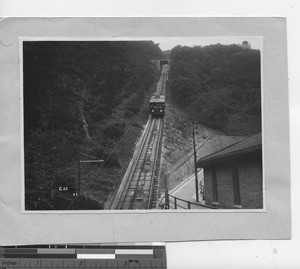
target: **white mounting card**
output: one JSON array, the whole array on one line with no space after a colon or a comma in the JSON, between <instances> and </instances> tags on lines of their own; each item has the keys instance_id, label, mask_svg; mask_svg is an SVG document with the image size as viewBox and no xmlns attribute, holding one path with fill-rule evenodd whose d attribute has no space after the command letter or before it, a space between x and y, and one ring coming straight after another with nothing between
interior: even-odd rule
<instances>
[{"instance_id":1,"label":"white mounting card","mask_svg":"<svg viewBox=\"0 0 300 269\"><path fill-rule=\"evenodd\" d=\"M209 240L244 239L289 239L291 235L290 184L288 96L287 56L286 23L285 18L211 18L204 18L12 18L2 19L0 23L0 89L1 93L0 136L0 245L25 244L92 243L103 242L125 242ZM160 38L161 40L175 37L186 38L215 37L218 36L238 36L259 37L263 40L262 61L263 155L263 165L265 210L255 211L210 211L140 211L95 211L49 212L29 213L24 210L24 157L23 146L22 77L22 51L20 47L23 40L126 40Z\"/></svg>"}]
</instances>

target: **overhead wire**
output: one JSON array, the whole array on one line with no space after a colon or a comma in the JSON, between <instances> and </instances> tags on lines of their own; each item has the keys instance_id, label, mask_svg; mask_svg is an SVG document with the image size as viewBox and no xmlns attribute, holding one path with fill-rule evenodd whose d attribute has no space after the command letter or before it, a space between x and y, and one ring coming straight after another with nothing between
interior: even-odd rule
<instances>
[{"instance_id":1,"label":"overhead wire","mask_svg":"<svg viewBox=\"0 0 300 269\"><path fill-rule=\"evenodd\" d=\"M88 179L88 180L84 186L80 191L81 193L87 189L87 188L93 181L99 173L103 167L111 157L114 152L132 127L132 124L136 122L137 119L143 117L142 112L138 113L133 119L129 119L126 123L125 125L127 128L125 132L118 137L118 142L113 146L108 147L104 148L110 150L110 152L105 159L98 168L99 169L92 169L87 173L89 174L82 179ZM165 83L164 84L165 77L165 73L163 69L156 89L156 93L158 87L161 89ZM80 196L79 192L77 196L68 207L72 207L73 205L75 206ZM94 171L93 175L91 176L89 175L93 173L91 172Z\"/></svg>"},{"instance_id":2,"label":"overhead wire","mask_svg":"<svg viewBox=\"0 0 300 269\"><path fill-rule=\"evenodd\" d=\"M129 120L128 126L129 126L122 136L119 137L119 140L116 145L113 146L115 147L111 147L111 151L110 152L104 161L96 171L96 169L94 170L95 172L90 178L83 188L82 187L81 193L87 189L87 188L95 178L101 170L102 168L107 162L109 160L116 149L120 144L131 128L132 127L132 123L136 122L137 119L142 117L143 116L142 113L139 113L139 114L135 116L133 120ZM77 204L76 203L78 200L80 194L78 194L76 198L74 200L69 207L70 207Z\"/></svg>"}]
</instances>

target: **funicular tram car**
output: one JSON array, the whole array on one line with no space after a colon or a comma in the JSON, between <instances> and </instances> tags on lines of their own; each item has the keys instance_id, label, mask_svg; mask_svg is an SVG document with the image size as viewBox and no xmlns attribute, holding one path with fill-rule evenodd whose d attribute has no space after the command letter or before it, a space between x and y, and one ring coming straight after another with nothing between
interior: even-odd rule
<instances>
[{"instance_id":1,"label":"funicular tram car","mask_svg":"<svg viewBox=\"0 0 300 269\"><path fill-rule=\"evenodd\" d=\"M154 117L164 117L165 113L165 95L161 95L157 94L151 97L149 103L149 108L150 114Z\"/></svg>"}]
</instances>

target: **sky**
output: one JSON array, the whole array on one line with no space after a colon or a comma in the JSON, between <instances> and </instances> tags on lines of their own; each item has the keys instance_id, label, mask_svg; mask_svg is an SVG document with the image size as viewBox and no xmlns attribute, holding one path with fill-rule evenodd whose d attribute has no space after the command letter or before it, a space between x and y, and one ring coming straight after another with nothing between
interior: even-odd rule
<instances>
[{"instance_id":1,"label":"sky","mask_svg":"<svg viewBox=\"0 0 300 269\"><path fill-rule=\"evenodd\" d=\"M127 38L117 38L117 40L151 40L155 42L160 44L160 48L164 51L166 50L170 50L178 45L185 46L202 46L211 45L219 43L226 45L229 44L240 44L244 41L250 42L252 49L258 49L262 51L263 45L263 40L261 36L207 36L203 37L145 37L139 38L141 37L131 38L133 37Z\"/></svg>"},{"instance_id":2,"label":"sky","mask_svg":"<svg viewBox=\"0 0 300 269\"><path fill-rule=\"evenodd\" d=\"M220 37L222 36L218 36L216 37L159 37L151 38L155 43L159 43L162 50L168 50L173 48L178 45L185 46L203 46L220 43L225 45L230 44L240 44L244 41L246 41L250 42L252 50L253 49L257 49L262 50L262 37L252 36L228 36Z\"/></svg>"}]
</instances>

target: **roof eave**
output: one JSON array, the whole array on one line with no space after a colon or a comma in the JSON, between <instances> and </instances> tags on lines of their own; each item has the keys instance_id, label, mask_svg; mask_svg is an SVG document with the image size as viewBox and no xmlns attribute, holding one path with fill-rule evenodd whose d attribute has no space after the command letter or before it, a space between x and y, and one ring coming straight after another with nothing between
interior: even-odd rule
<instances>
[{"instance_id":1,"label":"roof eave","mask_svg":"<svg viewBox=\"0 0 300 269\"><path fill-rule=\"evenodd\" d=\"M262 151L261 149L259 150L255 150L251 152L244 152L239 154L226 156L220 156L220 158L214 158L201 161L201 160L198 161L195 166L197 168L205 168L203 167L219 164L229 162L231 162L235 160L238 160L250 158L257 155L261 155Z\"/></svg>"}]
</instances>

